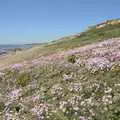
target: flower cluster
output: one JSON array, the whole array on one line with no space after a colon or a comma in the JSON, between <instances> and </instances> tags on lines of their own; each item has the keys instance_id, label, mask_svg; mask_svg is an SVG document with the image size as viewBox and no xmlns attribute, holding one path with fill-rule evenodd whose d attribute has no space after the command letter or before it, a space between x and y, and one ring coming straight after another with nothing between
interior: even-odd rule
<instances>
[{"instance_id":1,"label":"flower cluster","mask_svg":"<svg viewBox=\"0 0 120 120\"><path fill-rule=\"evenodd\" d=\"M33 64L35 65L45 64L42 66L32 67L24 70L28 75L23 75L20 79L19 77L23 71L16 72L12 71L8 72L4 71L5 74L0 73L1 80L0 85L0 119L7 120L32 120L30 119L37 120L50 120L54 119L57 120L61 119L84 120L91 120L100 119L104 120L109 119L120 119L120 93L120 80L119 82L120 74L120 51L119 53L120 45L120 39L114 39L116 40L111 39L110 41L105 41L93 44L78 48L72 49L62 53L57 57L58 53L51 55L42 57L38 59L33 60ZM70 54L75 54L75 63L72 63L65 59L61 59L65 56L64 55L68 56ZM19 86L15 81L19 78L24 84L26 80L30 79L30 81L26 82L25 86ZM16 64L12 66L12 70L20 70L22 64ZM60 62L51 63L50 61L59 60L60 58Z\"/></svg>"},{"instance_id":2,"label":"flower cluster","mask_svg":"<svg viewBox=\"0 0 120 120\"><path fill-rule=\"evenodd\" d=\"M104 105L112 104L112 96L110 95L104 95L102 99Z\"/></svg>"},{"instance_id":3,"label":"flower cluster","mask_svg":"<svg viewBox=\"0 0 120 120\"><path fill-rule=\"evenodd\" d=\"M24 65L20 63L16 64L14 64L10 66L12 68L10 69L16 70L20 70Z\"/></svg>"},{"instance_id":4,"label":"flower cluster","mask_svg":"<svg viewBox=\"0 0 120 120\"><path fill-rule=\"evenodd\" d=\"M70 86L69 84L68 88L70 91L78 92L82 90L82 84L80 83L70 83Z\"/></svg>"},{"instance_id":5,"label":"flower cluster","mask_svg":"<svg viewBox=\"0 0 120 120\"><path fill-rule=\"evenodd\" d=\"M37 115L40 120L44 120L45 118L48 114L48 106L45 104L40 104L35 106L33 106L35 107L30 110L31 111L33 115Z\"/></svg>"},{"instance_id":6,"label":"flower cluster","mask_svg":"<svg viewBox=\"0 0 120 120\"><path fill-rule=\"evenodd\" d=\"M105 58L103 57L94 57L96 58L92 58L88 59L88 64L87 65L88 69L92 71L93 72L100 70L109 69L111 66L110 62Z\"/></svg>"},{"instance_id":7,"label":"flower cluster","mask_svg":"<svg viewBox=\"0 0 120 120\"><path fill-rule=\"evenodd\" d=\"M21 89L16 89L12 91L9 93L8 94L8 99L10 99L12 101L19 99L22 95L22 89L20 88Z\"/></svg>"},{"instance_id":8,"label":"flower cluster","mask_svg":"<svg viewBox=\"0 0 120 120\"><path fill-rule=\"evenodd\" d=\"M79 104L81 100L81 96L78 96L76 95L74 96L67 101L60 101L59 105L59 109L63 111L64 113L69 114L69 112L74 111L72 112L77 113L75 112L80 110Z\"/></svg>"},{"instance_id":9,"label":"flower cluster","mask_svg":"<svg viewBox=\"0 0 120 120\"><path fill-rule=\"evenodd\" d=\"M73 74L72 73L70 74L64 74L63 77L64 80L68 81L72 80Z\"/></svg>"},{"instance_id":10,"label":"flower cluster","mask_svg":"<svg viewBox=\"0 0 120 120\"><path fill-rule=\"evenodd\" d=\"M4 117L5 120L19 120L19 116L18 118L17 114L6 113L6 115Z\"/></svg>"},{"instance_id":11,"label":"flower cluster","mask_svg":"<svg viewBox=\"0 0 120 120\"><path fill-rule=\"evenodd\" d=\"M53 86L51 90L51 94L55 96L56 97L60 97L64 96L64 90L61 86L60 84L57 84Z\"/></svg>"}]
</instances>

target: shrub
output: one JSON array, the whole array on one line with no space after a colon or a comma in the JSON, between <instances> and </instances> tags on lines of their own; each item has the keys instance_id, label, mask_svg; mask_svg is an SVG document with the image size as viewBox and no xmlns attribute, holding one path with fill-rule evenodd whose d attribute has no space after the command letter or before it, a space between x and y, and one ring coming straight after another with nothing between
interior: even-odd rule
<instances>
[{"instance_id":1,"label":"shrub","mask_svg":"<svg viewBox=\"0 0 120 120\"><path fill-rule=\"evenodd\" d=\"M17 71L10 70L6 70L8 71L5 71L5 77L10 79L11 78L16 78L17 74L18 74Z\"/></svg>"},{"instance_id":2,"label":"shrub","mask_svg":"<svg viewBox=\"0 0 120 120\"><path fill-rule=\"evenodd\" d=\"M68 56L67 60L68 58L68 62L73 63L77 62L76 61L76 56L75 55L72 55Z\"/></svg>"},{"instance_id":3,"label":"shrub","mask_svg":"<svg viewBox=\"0 0 120 120\"><path fill-rule=\"evenodd\" d=\"M30 75L29 77L28 73L21 73L18 77L16 81L16 84L23 87L27 85L28 84L30 80Z\"/></svg>"},{"instance_id":4,"label":"shrub","mask_svg":"<svg viewBox=\"0 0 120 120\"><path fill-rule=\"evenodd\" d=\"M4 110L5 106L3 102L0 102L0 112L2 112Z\"/></svg>"}]
</instances>

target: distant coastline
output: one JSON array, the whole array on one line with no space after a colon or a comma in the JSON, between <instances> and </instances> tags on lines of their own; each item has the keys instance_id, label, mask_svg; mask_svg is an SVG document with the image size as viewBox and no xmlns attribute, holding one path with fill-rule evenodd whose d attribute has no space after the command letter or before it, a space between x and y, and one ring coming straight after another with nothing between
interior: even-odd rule
<instances>
[{"instance_id":1,"label":"distant coastline","mask_svg":"<svg viewBox=\"0 0 120 120\"><path fill-rule=\"evenodd\" d=\"M10 52L21 51L21 50L30 48L34 46L34 44L8 44L4 45L0 45L0 55L8 54Z\"/></svg>"}]
</instances>

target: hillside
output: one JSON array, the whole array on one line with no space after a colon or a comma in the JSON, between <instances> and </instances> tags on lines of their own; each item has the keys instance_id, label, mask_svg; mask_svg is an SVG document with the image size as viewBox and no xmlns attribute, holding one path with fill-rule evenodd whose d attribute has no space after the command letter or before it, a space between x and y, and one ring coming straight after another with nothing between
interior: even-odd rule
<instances>
[{"instance_id":1,"label":"hillside","mask_svg":"<svg viewBox=\"0 0 120 120\"><path fill-rule=\"evenodd\" d=\"M117 20L111 20L106 22L106 21L100 24L90 27L89 28L89 29L81 33L75 35L62 38L59 40L58 40L51 42L40 45L37 46L23 52L24 51L19 51L15 53L4 56L0 58L0 68L8 67L8 65L16 63L23 62L26 64L26 62L31 63L31 61L42 56L48 55L59 52L60 51L67 51L67 50L82 46L88 44L103 41L103 40L113 38L120 37L120 26L119 19L115 19ZM98 28L96 27L102 24L106 25L105 26Z\"/></svg>"},{"instance_id":2,"label":"hillside","mask_svg":"<svg viewBox=\"0 0 120 120\"><path fill-rule=\"evenodd\" d=\"M120 25L119 19L106 21L100 24L90 27L88 30L73 36L65 37L59 40L46 44L29 49L25 51L21 51L4 56L0 57L0 66L1 70L0 75L0 120L120 120Z\"/></svg>"}]
</instances>

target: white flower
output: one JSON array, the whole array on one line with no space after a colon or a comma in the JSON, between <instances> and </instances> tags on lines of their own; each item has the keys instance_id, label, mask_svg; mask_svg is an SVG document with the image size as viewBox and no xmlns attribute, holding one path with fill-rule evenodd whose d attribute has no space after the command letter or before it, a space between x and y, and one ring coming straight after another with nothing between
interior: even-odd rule
<instances>
[{"instance_id":1,"label":"white flower","mask_svg":"<svg viewBox=\"0 0 120 120\"><path fill-rule=\"evenodd\" d=\"M74 106L76 107L73 107L74 110L77 111L81 108Z\"/></svg>"},{"instance_id":2,"label":"white flower","mask_svg":"<svg viewBox=\"0 0 120 120\"><path fill-rule=\"evenodd\" d=\"M56 84L52 87L51 92L52 94L58 96L58 97L63 95L64 93L63 94L63 89L60 84Z\"/></svg>"},{"instance_id":3,"label":"white flower","mask_svg":"<svg viewBox=\"0 0 120 120\"><path fill-rule=\"evenodd\" d=\"M104 91L107 95L107 93L111 93L112 89L112 88L109 87Z\"/></svg>"},{"instance_id":4,"label":"white flower","mask_svg":"<svg viewBox=\"0 0 120 120\"><path fill-rule=\"evenodd\" d=\"M110 62L105 58L103 57L97 57L93 58L89 58L87 62L88 62L86 67L90 70L95 71L93 72L100 70L109 69L111 66Z\"/></svg>"},{"instance_id":5,"label":"white flower","mask_svg":"<svg viewBox=\"0 0 120 120\"><path fill-rule=\"evenodd\" d=\"M120 84L115 84L115 87L120 86Z\"/></svg>"},{"instance_id":6,"label":"white flower","mask_svg":"<svg viewBox=\"0 0 120 120\"><path fill-rule=\"evenodd\" d=\"M48 106L44 104L39 104L41 105L37 105L29 111L33 112L31 113L33 114L37 116L39 116L37 117L41 120L44 120L45 119L45 115L49 114L48 113Z\"/></svg>"},{"instance_id":7,"label":"white flower","mask_svg":"<svg viewBox=\"0 0 120 120\"><path fill-rule=\"evenodd\" d=\"M63 109L68 103L66 101L62 101L58 104L60 104L60 107L58 108Z\"/></svg>"},{"instance_id":8,"label":"white flower","mask_svg":"<svg viewBox=\"0 0 120 120\"><path fill-rule=\"evenodd\" d=\"M9 113L6 113L5 116L6 120L15 120L13 117L13 115Z\"/></svg>"},{"instance_id":9,"label":"white flower","mask_svg":"<svg viewBox=\"0 0 120 120\"><path fill-rule=\"evenodd\" d=\"M15 114L7 112L6 111L4 118L4 120L20 120L19 115L18 117L18 113L13 113ZM12 110L12 112L13 112L13 111Z\"/></svg>"},{"instance_id":10,"label":"white flower","mask_svg":"<svg viewBox=\"0 0 120 120\"><path fill-rule=\"evenodd\" d=\"M71 83L68 87L69 90L72 91L76 91L77 92L82 90L82 86L81 83Z\"/></svg>"},{"instance_id":11,"label":"white flower","mask_svg":"<svg viewBox=\"0 0 120 120\"><path fill-rule=\"evenodd\" d=\"M40 95L35 95L37 96L33 97L32 101L33 99L33 102L35 102L40 100Z\"/></svg>"},{"instance_id":12,"label":"white flower","mask_svg":"<svg viewBox=\"0 0 120 120\"><path fill-rule=\"evenodd\" d=\"M106 95L102 97L102 100L104 105L111 104L112 104L112 96L110 95Z\"/></svg>"},{"instance_id":13,"label":"white flower","mask_svg":"<svg viewBox=\"0 0 120 120\"><path fill-rule=\"evenodd\" d=\"M81 101L80 105L83 106L85 103L85 101Z\"/></svg>"},{"instance_id":14,"label":"white flower","mask_svg":"<svg viewBox=\"0 0 120 120\"><path fill-rule=\"evenodd\" d=\"M67 74L69 75L65 74L63 76L64 80L68 81L67 80L69 81L70 79L71 81L73 74Z\"/></svg>"},{"instance_id":15,"label":"white flower","mask_svg":"<svg viewBox=\"0 0 120 120\"><path fill-rule=\"evenodd\" d=\"M79 120L86 120L88 120L84 118L86 117L83 116L78 117L81 119Z\"/></svg>"},{"instance_id":16,"label":"white flower","mask_svg":"<svg viewBox=\"0 0 120 120\"><path fill-rule=\"evenodd\" d=\"M12 91L8 94L8 98L13 101L14 100L20 99L18 98L22 96L22 89L20 88L21 89L16 89Z\"/></svg>"}]
</instances>

